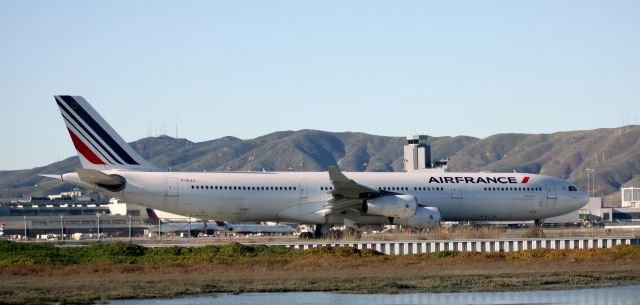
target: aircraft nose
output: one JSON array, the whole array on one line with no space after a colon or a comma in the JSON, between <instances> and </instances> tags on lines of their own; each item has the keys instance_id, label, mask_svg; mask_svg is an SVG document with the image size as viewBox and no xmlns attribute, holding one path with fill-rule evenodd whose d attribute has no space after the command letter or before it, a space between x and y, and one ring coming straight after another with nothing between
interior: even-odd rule
<instances>
[{"instance_id":1,"label":"aircraft nose","mask_svg":"<svg viewBox=\"0 0 640 305\"><path fill-rule=\"evenodd\" d=\"M590 199L589 195L585 192L579 192L578 198L575 201L575 209L578 209L584 206L588 203Z\"/></svg>"}]
</instances>

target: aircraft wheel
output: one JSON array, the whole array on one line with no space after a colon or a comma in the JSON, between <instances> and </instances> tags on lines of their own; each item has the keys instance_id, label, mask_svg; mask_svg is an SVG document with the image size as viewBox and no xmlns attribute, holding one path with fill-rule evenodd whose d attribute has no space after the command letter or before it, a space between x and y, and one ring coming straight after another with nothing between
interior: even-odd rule
<instances>
[{"instance_id":1,"label":"aircraft wheel","mask_svg":"<svg viewBox=\"0 0 640 305\"><path fill-rule=\"evenodd\" d=\"M344 235L342 231L336 230L330 230L326 235L327 238L332 239L342 239L343 235Z\"/></svg>"},{"instance_id":2,"label":"aircraft wheel","mask_svg":"<svg viewBox=\"0 0 640 305\"><path fill-rule=\"evenodd\" d=\"M311 232L302 232L301 234L300 232L299 238L302 239L312 239L313 237L313 233Z\"/></svg>"}]
</instances>

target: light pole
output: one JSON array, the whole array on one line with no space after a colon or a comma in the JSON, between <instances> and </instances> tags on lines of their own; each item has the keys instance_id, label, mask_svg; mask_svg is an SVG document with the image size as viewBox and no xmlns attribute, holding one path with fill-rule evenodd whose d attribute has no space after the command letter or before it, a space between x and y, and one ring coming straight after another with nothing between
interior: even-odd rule
<instances>
[{"instance_id":1,"label":"light pole","mask_svg":"<svg viewBox=\"0 0 640 305\"><path fill-rule=\"evenodd\" d=\"M129 224L129 235L128 240L131 241L132 229L132 221L130 213L128 216Z\"/></svg>"},{"instance_id":2,"label":"light pole","mask_svg":"<svg viewBox=\"0 0 640 305\"><path fill-rule=\"evenodd\" d=\"M26 215L22 216L24 217L24 239L26 240L28 239L27 232L27 220Z\"/></svg>"},{"instance_id":3,"label":"light pole","mask_svg":"<svg viewBox=\"0 0 640 305\"><path fill-rule=\"evenodd\" d=\"M595 197L595 169L593 169L591 170L592 176L591 180L592 184L591 190L592 192L592 196Z\"/></svg>"},{"instance_id":4,"label":"light pole","mask_svg":"<svg viewBox=\"0 0 640 305\"><path fill-rule=\"evenodd\" d=\"M61 225L61 239L63 243L64 241L64 223L63 218L64 218L62 214L60 215Z\"/></svg>"},{"instance_id":5,"label":"light pole","mask_svg":"<svg viewBox=\"0 0 640 305\"><path fill-rule=\"evenodd\" d=\"M591 168L586 168L585 170L587 173L587 192L588 196L592 196L590 194L590 185L591 187L590 180L590 174L592 170Z\"/></svg>"},{"instance_id":6,"label":"light pole","mask_svg":"<svg viewBox=\"0 0 640 305\"><path fill-rule=\"evenodd\" d=\"M97 237L99 241L100 239L100 214L96 214L97 220Z\"/></svg>"}]
</instances>

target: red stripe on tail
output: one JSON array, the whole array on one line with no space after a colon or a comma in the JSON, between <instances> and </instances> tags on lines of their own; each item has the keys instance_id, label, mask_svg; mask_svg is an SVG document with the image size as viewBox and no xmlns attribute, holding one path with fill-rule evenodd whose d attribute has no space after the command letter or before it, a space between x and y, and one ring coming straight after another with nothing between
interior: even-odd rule
<instances>
[{"instance_id":1,"label":"red stripe on tail","mask_svg":"<svg viewBox=\"0 0 640 305\"><path fill-rule=\"evenodd\" d=\"M146 208L146 210L147 214L150 219L158 219L158 217L154 210L149 208Z\"/></svg>"},{"instance_id":2,"label":"red stripe on tail","mask_svg":"<svg viewBox=\"0 0 640 305\"><path fill-rule=\"evenodd\" d=\"M90 148L86 146L82 140L81 140L68 128L69 133L72 139L73 143L75 147L78 151L83 156L90 162L97 165L102 165L106 164L105 162L100 159L97 155L92 152Z\"/></svg>"}]
</instances>

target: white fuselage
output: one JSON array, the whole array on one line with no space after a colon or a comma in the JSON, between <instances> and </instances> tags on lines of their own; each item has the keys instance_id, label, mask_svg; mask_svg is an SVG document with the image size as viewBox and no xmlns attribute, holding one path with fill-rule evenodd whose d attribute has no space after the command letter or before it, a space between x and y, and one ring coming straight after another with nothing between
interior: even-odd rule
<instances>
[{"instance_id":1,"label":"white fuselage","mask_svg":"<svg viewBox=\"0 0 640 305\"><path fill-rule=\"evenodd\" d=\"M63 174L63 181L92 188L140 205L186 216L232 221L279 221L316 224L342 224L345 216L328 213L327 202L332 198L331 191L332 185L327 172L217 172L213 173L185 172L143 172L112 170L104 173L120 175L126 178L126 187L121 191L114 193L80 181L75 173ZM588 196L583 192L569 189L570 183L560 179L542 175L514 173L394 172L348 172L344 174L362 185L391 193L414 195L420 205L439 208L443 221L470 220L534 220L561 215L576 210L588 202ZM361 213L355 223L363 224L384 223L387 217L368 215Z\"/></svg>"}]
</instances>

